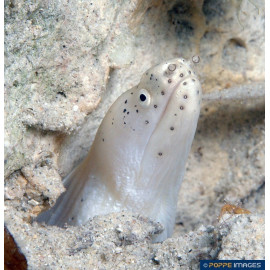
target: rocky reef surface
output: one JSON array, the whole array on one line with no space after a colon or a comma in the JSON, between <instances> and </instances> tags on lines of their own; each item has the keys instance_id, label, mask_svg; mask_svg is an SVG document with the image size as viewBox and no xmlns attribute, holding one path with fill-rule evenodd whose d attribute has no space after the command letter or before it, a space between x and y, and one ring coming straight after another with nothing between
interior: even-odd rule
<instances>
[{"instance_id":1,"label":"rocky reef surface","mask_svg":"<svg viewBox=\"0 0 270 270\"><path fill-rule=\"evenodd\" d=\"M217 1L213 0L173 1L148 0L98 1L36 1L6 0L5 5L5 224L25 258L30 269L198 269L200 259L264 259L264 31L264 1ZM120 94L137 84L146 69L165 60L179 56L189 59L198 54L201 60L195 67L205 94L197 130L188 162L184 181L180 190L174 236L162 243L152 244L149 236L162 232L162 226L143 217L134 216L128 212L96 217L83 226L62 228L44 226L32 221L40 212L53 205L58 197L64 190L61 179L83 159L90 147L98 127L108 108ZM233 211L217 221L222 207L227 204L233 204L249 210L251 214L238 215Z\"/></svg>"}]
</instances>

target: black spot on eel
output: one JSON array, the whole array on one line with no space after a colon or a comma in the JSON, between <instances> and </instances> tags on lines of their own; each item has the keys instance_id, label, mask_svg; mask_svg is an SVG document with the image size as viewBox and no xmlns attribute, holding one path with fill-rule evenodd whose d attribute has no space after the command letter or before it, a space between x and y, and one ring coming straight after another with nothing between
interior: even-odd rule
<instances>
[{"instance_id":1,"label":"black spot on eel","mask_svg":"<svg viewBox=\"0 0 270 270\"><path fill-rule=\"evenodd\" d=\"M146 216L162 224L165 229L161 234L153 238L153 242L163 241L172 235L174 226L178 194L185 170L185 165L195 133L200 110L200 104L202 92L200 83L189 62L181 58L177 58L162 63L149 69L142 77L139 84L121 95L113 104L104 118L98 130L92 146L87 156L82 163L71 172L64 180L66 191L58 199L55 205L47 211L42 213L37 217L37 221L62 227L66 224L75 225L85 224L88 220L95 216L124 210ZM138 108L138 113L134 108Z\"/></svg>"}]
</instances>

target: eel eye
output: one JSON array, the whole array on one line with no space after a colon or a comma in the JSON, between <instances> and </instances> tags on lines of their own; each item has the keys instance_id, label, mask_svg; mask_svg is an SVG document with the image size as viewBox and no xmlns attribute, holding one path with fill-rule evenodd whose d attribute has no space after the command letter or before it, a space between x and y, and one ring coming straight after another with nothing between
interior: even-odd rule
<instances>
[{"instance_id":1,"label":"eel eye","mask_svg":"<svg viewBox=\"0 0 270 270\"><path fill-rule=\"evenodd\" d=\"M146 95L144 94L140 94L140 99L142 102L146 100Z\"/></svg>"},{"instance_id":2,"label":"eel eye","mask_svg":"<svg viewBox=\"0 0 270 270\"><path fill-rule=\"evenodd\" d=\"M151 97L149 93L146 89L140 89L139 93L138 97L139 95L139 102L141 106L145 107L149 106L149 105L151 101Z\"/></svg>"}]
</instances>

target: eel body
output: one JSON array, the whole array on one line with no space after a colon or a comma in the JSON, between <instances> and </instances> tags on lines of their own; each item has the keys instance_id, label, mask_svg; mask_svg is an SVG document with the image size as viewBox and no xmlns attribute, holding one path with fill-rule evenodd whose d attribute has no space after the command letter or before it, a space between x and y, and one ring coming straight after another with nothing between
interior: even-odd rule
<instances>
[{"instance_id":1,"label":"eel body","mask_svg":"<svg viewBox=\"0 0 270 270\"><path fill-rule=\"evenodd\" d=\"M196 129L199 115L202 92L200 83L189 62L181 58L177 58L162 63L149 69L143 75L139 84L121 95L112 105L103 120L98 130L90 151L82 163L71 172L64 180L66 191L58 199L56 203L52 208L38 216L37 221L62 227L66 224L73 225L79 225L84 224L91 218L98 215L125 210L145 216L161 223L165 228L162 234L152 240L156 242L164 240L172 235L175 219L177 200L178 194L185 170L185 164L189 153Z\"/></svg>"}]
</instances>

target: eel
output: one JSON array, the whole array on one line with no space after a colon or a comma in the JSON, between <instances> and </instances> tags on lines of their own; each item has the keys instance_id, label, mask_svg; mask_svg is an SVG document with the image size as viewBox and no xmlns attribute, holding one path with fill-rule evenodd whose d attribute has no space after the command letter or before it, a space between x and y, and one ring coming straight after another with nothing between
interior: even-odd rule
<instances>
[{"instance_id":1,"label":"eel","mask_svg":"<svg viewBox=\"0 0 270 270\"><path fill-rule=\"evenodd\" d=\"M115 212L128 211L145 216L162 224L164 228L163 233L153 237L153 242L163 241L172 235L175 222L177 199L181 183L184 176L185 166L195 133L200 112L200 106L202 95L201 85L194 71L190 62L182 58L175 58L152 67L143 74L139 84L122 94L112 105L105 116L98 130L93 143L85 159L63 180L66 190L57 200L54 206L37 217L37 221L61 227L68 225L82 225L95 216Z\"/></svg>"}]
</instances>

